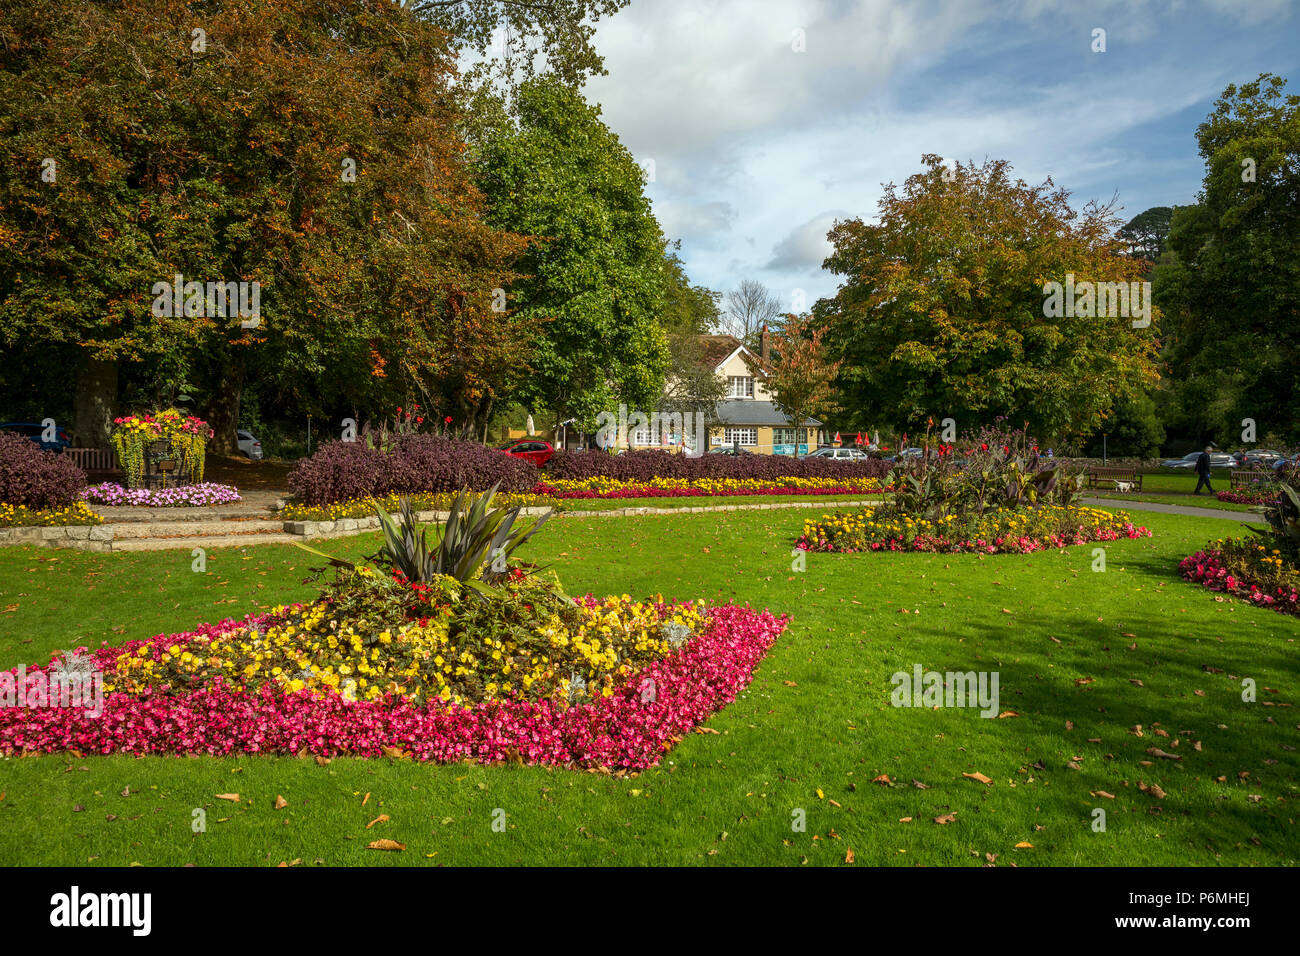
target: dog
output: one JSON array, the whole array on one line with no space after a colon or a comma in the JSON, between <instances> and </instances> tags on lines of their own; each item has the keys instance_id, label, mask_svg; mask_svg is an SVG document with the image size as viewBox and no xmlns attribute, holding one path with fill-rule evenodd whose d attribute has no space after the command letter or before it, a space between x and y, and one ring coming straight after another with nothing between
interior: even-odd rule
<instances>
[{"instance_id":1,"label":"dog","mask_svg":"<svg viewBox=\"0 0 1300 956\"><path fill-rule=\"evenodd\" d=\"M1126 493L1133 491L1134 483L1130 481L1125 481L1115 480L1115 487L1117 492Z\"/></svg>"}]
</instances>

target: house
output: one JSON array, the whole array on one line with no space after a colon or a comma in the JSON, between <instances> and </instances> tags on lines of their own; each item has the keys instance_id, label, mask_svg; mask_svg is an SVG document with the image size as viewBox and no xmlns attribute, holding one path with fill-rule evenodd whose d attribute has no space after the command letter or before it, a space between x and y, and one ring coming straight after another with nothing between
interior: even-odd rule
<instances>
[{"instance_id":1,"label":"house","mask_svg":"<svg viewBox=\"0 0 1300 956\"><path fill-rule=\"evenodd\" d=\"M785 410L777 404L765 384L768 374L768 333L765 326L760 337L760 354L756 355L732 335L706 335L700 337L701 358L727 383L726 399L716 406L715 422L707 429L707 451L717 447L736 446L751 453L792 455L803 454L818 447L822 442L823 422L807 417L800 425L797 437L795 424ZM651 448L662 447L648 426L633 431L628 437L633 448ZM672 444L679 444L680 438L670 439ZM687 428L688 447L692 436Z\"/></svg>"}]
</instances>

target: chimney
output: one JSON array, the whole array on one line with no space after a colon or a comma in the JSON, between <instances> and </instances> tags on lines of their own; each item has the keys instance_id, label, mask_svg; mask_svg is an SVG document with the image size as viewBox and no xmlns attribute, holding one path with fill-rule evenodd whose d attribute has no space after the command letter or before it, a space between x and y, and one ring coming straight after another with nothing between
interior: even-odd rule
<instances>
[{"instance_id":1,"label":"chimney","mask_svg":"<svg viewBox=\"0 0 1300 956\"><path fill-rule=\"evenodd\" d=\"M769 336L767 324L763 323L760 334L760 356L764 364L769 363Z\"/></svg>"}]
</instances>

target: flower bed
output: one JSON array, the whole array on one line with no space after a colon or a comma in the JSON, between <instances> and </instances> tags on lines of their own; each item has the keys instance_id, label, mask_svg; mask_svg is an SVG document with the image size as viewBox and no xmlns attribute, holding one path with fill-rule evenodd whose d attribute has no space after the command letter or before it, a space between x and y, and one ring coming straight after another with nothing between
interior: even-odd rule
<instances>
[{"instance_id":1,"label":"flower bed","mask_svg":"<svg viewBox=\"0 0 1300 956\"><path fill-rule=\"evenodd\" d=\"M884 490L880 480L872 477L855 477L817 478L786 476L773 478L657 478L646 481L631 480L627 481L604 477L577 479L558 479L540 482L533 489L534 493L558 498L619 499L658 497L833 494L875 494Z\"/></svg>"},{"instance_id":2,"label":"flower bed","mask_svg":"<svg viewBox=\"0 0 1300 956\"><path fill-rule=\"evenodd\" d=\"M786 618L729 605L705 609L698 605L633 604L623 597L606 602L584 601L572 605L595 630L587 632L581 654L601 655L594 643L609 617L640 621L627 634L644 639L646 622L692 621L699 631L660 657L658 648L639 667L618 666L617 677L597 693L571 703L568 697L514 694L458 704L437 694L431 702L387 691L376 699L349 700L330 680L293 690L287 682L216 678L185 689L186 656L225 660L256 631L269 635L312 612L299 608L206 626L188 634L164 635L94 652L93 661L115 689L105 695L102 715L93 719L77 708L0 707L0 753L54 752L158 754L407 755L419 760L492 762L516 758L531 763L638 769L656 765L676 740L731 700L749 683L753 670L786 625ZM153 668L141 668L136 661L153 661Z\"/></svg>"},{"instance_id":3,"label":"flower bed","mask_svg":"<svg viewBox=\"0 0 1300 956\"><path fill-rule=\"evenodd\" d=\"M1255 489L1248 491L1241 491L1227 490L1216 493L1216 499L1223 502L1253 505L1273 504L1278 501L1279 493L1277 486L1264 489Z\"/></svg>"},{"instance_id":4,"label":"flower bed","mask_svg":"<svg viewBox=\"0 0 1300 956\"><path fill-rule=\"evenodd\" d=\"M401 497L408 498L415 509L420 512L448 510L456 495L448 493L426 493L406 495L391 494L381 498L356 498L324 505L312 505L300 502L290 502L276 514L285 521L332 521L349 518L366 518L375 516L377 506L389 511L395 510ZM541 494L521 493L498 493L493 500L504 507L557 508L559 503L552 497ZM478 499L479 494L469 494L466 501L470 503Z\"/></svg>"},{"instance_id":5,"label":"flower bed","mask_svg":"<svg viewBox=\"0 0 1300 956\"><path fill-rule=\"evenodd\" d=\"M109 482L84 488L80 494L82 501L108 506L165 508L170 507L203 507L239 502L241 498L236 487L207 482L155 490L143 489L128 489L116 483Z\"/></svg>"},{"instance_id":6,"label":"flower bed","mask_svg":"<svg viewBox=\"0 0 1300 956\"><path fill-rule=\"evenodd\" d=\"M62 508L36 509L22 505L0 504L0 528L35 526L55 527L64 526L100 525L104 519L96 513L83 501Z\"/></svg>"},{"instance_id":7,"label":"flower bed","mask_svg":"<svg viewBox=\"0 0 1300 956\"><path fill-rule=\"evenodd\" d=\"M807 521L795 547L808 551L850 553L866 551L907 551L957 553L1025 553L1092 542L1150 537L1150 530L1134 524L1126 512L1113 513L1094 508L1067 506L1042 506L1037 508L1001 509L967 517L950 516L933 520L903 516L867 508L851 514L838 513Z\"/></svg>"},{"instance_id":8,"label":"flower bed","mask_svg":"<svg viewBox=\"0 0 1300 956\"><path fill-rule=\"evenodd\" d=\"M545 467L547 481L606 478L624 482L644 483L660 479L774 479L786 477L823 478L846 482L882 478L890 471L890 463L878 459L850 462L819 458L798 459L780 455L730 455L706 454L696 457L654 450L634 450L617 456L597 449L580 452L558 451Z\"/></svg>"},{"instance_id":9,"label":"flower bed","mask_svg":"<svg viewBox=\"0 0 1300 956\"><path fill-rule=\"evenodd\" d=\"M1300 571L1290 568L1279 550L1240 539L1222 539L1180 561L1179 572L1186 581L1200 584L1212 591L1234 595L1257 605L1292 614L1300 614Z\"/></svg>"}]
</instances>

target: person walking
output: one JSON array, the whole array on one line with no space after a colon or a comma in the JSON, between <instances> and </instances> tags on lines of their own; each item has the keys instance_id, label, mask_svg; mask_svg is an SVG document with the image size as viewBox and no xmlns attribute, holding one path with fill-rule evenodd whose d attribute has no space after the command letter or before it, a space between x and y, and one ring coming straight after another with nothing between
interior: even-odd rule
<instances>
[{"instance_id":1,"label":"person walking","mask_svg":"<svg viewBox=\"0 0 1300 956\"><path fill-rule=\"evenodd\" d=\"M1197 457L1195 467L1198 479L1194 495L1199 495L1203 484L1209 493L1213 495L1213 489L1210 483L1211 465L1210 448L1208 445L1201 454Z\"/></svg>"}]
</instances>

